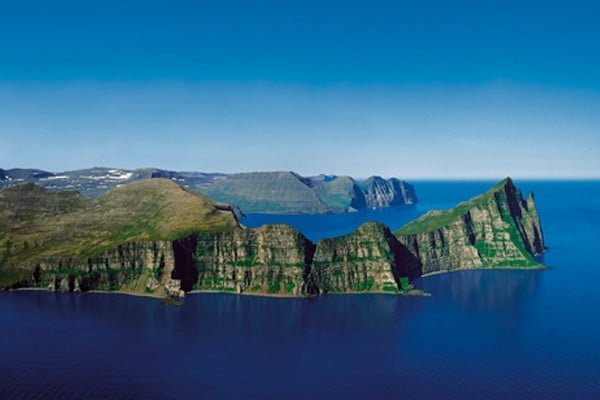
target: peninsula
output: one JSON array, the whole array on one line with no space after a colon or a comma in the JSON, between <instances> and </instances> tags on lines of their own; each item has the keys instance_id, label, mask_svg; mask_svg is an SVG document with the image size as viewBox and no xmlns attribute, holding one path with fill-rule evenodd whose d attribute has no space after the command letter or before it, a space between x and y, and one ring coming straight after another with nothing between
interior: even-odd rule
<instances>
[{"instance_id":1,"label":"peninsula","mask_svg":"<svg viewBox=\"0 0 600 400\"><path fill-rule=\"evenodd\" d=\"M541 268L534 257L544 251L543 235L533 196L524 199L509 177L498 183L487 192L449 210L430 212L393 233L380 223L366 223L350 234L313 243L296 230L286 225L270 225L249 229L241 225L231 207L217 203L202 194L181 186L172 180L159 178L135 181L108 191L92 201L75 192L49 191L31 183L12 186L0 191L0 287L5 289L31 287L60 291L115 291L124 293L179 297L192 290L299 297L328 293L381 293L418 294L410 284L411 280L424 274L457 269L480 268Z\"/></svg>"}]
</instances>

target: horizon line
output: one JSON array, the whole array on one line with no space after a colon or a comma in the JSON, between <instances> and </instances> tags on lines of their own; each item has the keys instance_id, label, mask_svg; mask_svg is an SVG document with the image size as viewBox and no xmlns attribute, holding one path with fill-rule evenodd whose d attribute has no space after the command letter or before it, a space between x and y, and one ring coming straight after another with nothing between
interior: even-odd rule
<instances>
[{"instance_id":1,"label":"horizon line","mask_svg":"<svg viewBox=\"0 0 600 400\"><path fill-rule=\"evenodd\" d=\"M492 181L501 180L509 177L514 180L528 181L532 180L551 181L593 181L600 180L600 175L596 176L561 176L555 177L546 175L536 176L501 175L491 176L407 176L395 175L375 174L366 176L358 175L330 173L305 174L292 170L281 169L267 170L255 170L228 172L187 169L170 169L158 167L145 167L131 168L99 166L85 167L72 169L58 170L46 169L34 167L14 167L4 168L0 167L0 170L13 170L17 169L26 170L36 170L53 173L69 172L81 170L97 168L106 169L116 169L132 171L147 169L154 169L177 172L195 172L209 174L221 174L228 175L245 173L276 172L289 172L297 174L304 177L312 177L321 175L334 176L348 176L358 179L366 179L373 176L379 176L385 179L395 178L407 181Z\"/></svg>"}]
</instances>

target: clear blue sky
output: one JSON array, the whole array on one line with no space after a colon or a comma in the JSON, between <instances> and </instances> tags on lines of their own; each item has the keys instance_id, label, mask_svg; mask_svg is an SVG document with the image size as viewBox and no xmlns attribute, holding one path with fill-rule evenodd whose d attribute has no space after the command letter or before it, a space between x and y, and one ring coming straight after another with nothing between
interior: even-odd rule
<instances>
[{"instance_id":1,"label":"clear blue sky","mask_svg":"<svg viewBox=\"0 0 600 400\"><path fill-rule=\"evenodd\" d=\"M409 177L600 177L600 7L591 2L378 1L217 1L20 1L0 3L0 167L34 167L60 171L97 165L128 167L154 166L171 169L212 171L295 170L306 175L320 172Z\"/></svg>"}]
</instances>

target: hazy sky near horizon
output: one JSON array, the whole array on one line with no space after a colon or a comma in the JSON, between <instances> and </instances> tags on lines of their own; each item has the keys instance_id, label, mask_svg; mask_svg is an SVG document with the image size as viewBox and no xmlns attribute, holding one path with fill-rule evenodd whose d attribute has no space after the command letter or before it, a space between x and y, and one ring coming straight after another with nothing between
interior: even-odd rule
<instances>
[{"instance_id":1,"label":"hazy sky near horizon","mask_svg":"<svg viewBox=\"0 0 600 400\"><path fill-rule=\"evenodd\" d=\"M600 8L591 2L496 2L454 1L394 2L272 1L177 2L155 1L51 2L23 1L0 6L0 168L33 167L57 171L101 165L129 168L152 166L168 169L210 171L293 170L303 174L330 173L364 176L375 174L413 178L548 177L600 177L600 26L596 20Z\"/></svg>"}]
</instances>

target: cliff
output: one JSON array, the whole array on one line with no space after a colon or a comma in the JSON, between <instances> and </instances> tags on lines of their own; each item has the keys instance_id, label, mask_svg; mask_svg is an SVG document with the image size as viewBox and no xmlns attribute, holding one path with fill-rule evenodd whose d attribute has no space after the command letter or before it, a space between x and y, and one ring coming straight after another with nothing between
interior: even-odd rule
<instances>
[{"instance_id":1,"label":"cliff","mask_svg":"<svg viewBox=\"0 0 600 400\"><path fill-rule=\"evenodd\" d=\"M85 169L55 173L34 169L0 169L0 189L26 183L33 183L40 187L55 191L77 191L87 198L94 199L125 184L153 178L171 180L183 186L200 192L217 201L232 205L247 213L261 212L276 213L322 213L352 211L364 208L380 208L405 204L412 204L416 202L416 196L411 185L395 178L387 180L380 177L371 177L363 181L347 176L337 176L321 175L313 177L304 177L290 171L260 172L230 174L194 172L182 172L148 168L130 170L115 168L94 167Z\"/></svg>"},{"instance_id":2,"label":"cliff","mask_svg":"<svg viewBox=\"0 0 600 400\"><path fill-rule=\"evenodd\" d=\"M229 291L239 293L262 293L266 294L300 296L307 293L305 277L315 246L298 231L286 225L267 225L256 229L239 229L231 232L197 235L193 244L193 260L197 277L193 282L192 289L203 290Z\"/></svg>"},{"instance_id":3,"label":"cliff","mask_svg":"<svg viewBox=\"0 0 600 400\"><path fill-rule=\"evenodd\" d=\"M418 262L391 233L388 228L378 223L371 222L364 224L352 233L338 238L320 240L317 244L308 278L310 292L317 293L374 292L392 292L396 293L409 289L408 283L409 279L419 275L420 266Z\"/></svg>"},{"instance_id":4,"label":"cliff","mask_svg":"<svg viewBox=\"0 0 600 400\"><path fill-rule=\"evenodd\" d=\"M73 192L50 192L31 184L16 186L0 191L1 219L0 247L4 250L0 259L0 288L38 287L56 291L80 291L99 290L165 296L180 296L191 290L215 291L286 296L304 296L322 293L366 292L387 292L402 293L410 291L409 277L418 275L419 266L415 259L408 263L409 253L383 225L372 223L365 224L354 233L314 244L296 230L286 225L269 225L254 229L246 229L238 224L232 211L184 189L169 180L152 179L128 184L108 192L92 202Z\"/></svg>"},{"instance_id":5,"label":"cliff","mask_svg":"<svg viewBox=\"0 0 600 400\"><path fill-rule=\"evenodd\" d=\"M245 213L267 212L274 213L308 213L312 214L323 213L330 211L328 206L306 182L303 178L293 172L284 171L280 172L257 172L232 174L199 188L202 193L217 201L236 205Z\"/></svg>"},{"instance_id":6,"label":"cliff","mask_svg":"<svg viewBox=\"0 0 600 400\"><path fill-rule=\"evenodd\" d=\"M245 213L318 213L351 211L367 208L382 208L415 203L417 198L413 187L405 182L395 178L387 180L377 176L361 181L348 176L332 176L322 175L314 177L303 177L293 172L286 171L282 172L260 172L232 174L199 187L201 191L213 199L238 206Z\"/></svg>"},{"instance_id":7,"label":"cliff","mask_svg":"<svg viewBox=\"0 0 600 400\"><path fill-rule=\"evenodd\" d=\"M146 269L152 269L164 258L166 264L172 257L171 242L195 232L226 231L239 227L233 211L217 207L213 202L198 194L188 191L170 180L153 179L128 184L108 192L93 202L74 192L51 192L32 184L18 185L0 191L0 287L37 286L54 285L55 289L65 288L65 278L74 289L76 283L94 289L129 290L146 293L146 289L137 281L151 278ZM159 279L160 283L150 290L162 293L159 287L169 283ZM154 255L154 249L160 252Z\"/></svg>"},{"instance_id":8,"label":"cliff","mask_svg":"<svg viewBox=\"0 0 600 400\"><path fill-rule=\"evenodd\" d=\"M423 274L465 268L529 268L541 266L533 257L543 252L545 248L542 230L533 195L525 199L509 177L496 185L486 193L461 204L452 209L443 211L431 211L393 233L421 262Z\"/></svg>"},{"instance_id":9,"label":"cliff","mask_svg":"<svg viewBox=\"0 0 600 400\"><path fill-rule=\"evenodd\" d=\"M208 199L180 187L171 181L154 179L129 184L107 193L96 201L91 202L74 193L51 193L32 185L24 185L0 191L0 205L6 207L0 214L0 288L40 287L61 291L103 290L166 296L179 296L193 290L288 296L309 296L324 293L381 293L418 294L410 284L410 280L423 274L460 268L531 268L540 266L533 257L544 250L543 236L533 196L525 200L510 179L502 181L486 193L449 210L431 212L393 233L379 223L366 223L350 234L313 243L296 230L286 225L267 225L253 230L240 226L231 210L220 208Z\"/></svg>"},{"instance_id":10,"label":"cliff","mask_svg":"<svg viewBox=\"0 0 600 400\"><path fill-rule=\"evenodd\" d=\"M413 187L407 183L398 179L394 178L387 180L377 176L373 176L364 181L357 183L362 192L365 200L366 207L371 208L383 208L407 204L413 204L417 202L417 198Z\"/></svg>"},{"instance_id":11,"label":"cliff","mask_svg":"<svg viewBox=\"0 0 600 400\"><path fill-rule=\"evenodd\" d=\"M117 291L127 293L141 293L159 296L168 296L181 297L184 293L181 289L181 282L171 278L175 263L174 253L172 243L168 241L155 242L131 242L89 257L48 257L35 264L33 276L29 281L21 282L18 286L30 286L46 288L51 291L88 291L92 290L111 291Z\"/></svg>"}]
</instances>

